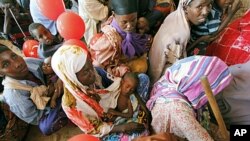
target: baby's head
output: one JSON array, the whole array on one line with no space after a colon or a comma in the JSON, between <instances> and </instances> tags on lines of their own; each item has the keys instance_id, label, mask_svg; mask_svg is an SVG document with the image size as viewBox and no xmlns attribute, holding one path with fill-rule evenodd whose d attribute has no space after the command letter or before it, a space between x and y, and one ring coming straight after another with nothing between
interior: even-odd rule
<instances>
[{"instance_id":1,"label":"baby's head","mask_svg":"<svg viewBox=\"0 0 250 141\"><path fill-rule=\"evenodd\" d=\"M127 74L126 72L122 78L121 85L121 94L128 96L129 96L134 93L138 85L139 81L137 74L132 72L127 72Z\"/></svg>"},{"instance_id":2,"label":"baby's head","mask_svg":"<svg viewBox=\"0 0 250 141\"><path fill-rule=\"evenodd\" d=\"M42 43L47 45L51 45L53 42L53 36L49 30L43 25L39 23L33 23L29 25L29 31L32 37L39 41L39 43Z\"/></svg>"},{"instance_id":3,"label":"baby's head","mask_svg":"<svg viewBox=\"0 0 250 141\"><path fill-rule=\"evenodd\" d=\"M42 68L43 72L45 75L54 74L54 72L51 66L51 57L47 57L46 59L45 57Z\"/></svg>"},{"instance_id":4,"label":"baby's head","mask_svg":"<svg viewBox=\"0 0 250 141\"><path fill-rule=\"evenodd\" d=\"M138 33L143 34L147 33L149 30L149 24L148 20L144 17L140 17L137 22L137 27Z\"/></svg>"}]
</instances>

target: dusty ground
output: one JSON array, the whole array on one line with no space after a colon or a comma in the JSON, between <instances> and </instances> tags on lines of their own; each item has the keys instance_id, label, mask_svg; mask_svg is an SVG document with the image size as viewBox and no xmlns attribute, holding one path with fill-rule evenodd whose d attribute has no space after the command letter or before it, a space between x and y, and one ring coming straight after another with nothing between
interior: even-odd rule
<instances>
[{"instance_id":1,"label":"dusty ground","mask_svg":"<svg viewBox=\"0 0 250 141\"><path fill-rule=\"evenodd\" d=\"M67 140L75 135L81 134L82 133L80 129L76 126L71 123L68 124L68 125L62 128L62 129L55 133L49 136L46 136L42 135L38 127L39 126L31 126L29 130L29 132L25 140L26 141L67 141Z\"/></svg>"}]
</instances>

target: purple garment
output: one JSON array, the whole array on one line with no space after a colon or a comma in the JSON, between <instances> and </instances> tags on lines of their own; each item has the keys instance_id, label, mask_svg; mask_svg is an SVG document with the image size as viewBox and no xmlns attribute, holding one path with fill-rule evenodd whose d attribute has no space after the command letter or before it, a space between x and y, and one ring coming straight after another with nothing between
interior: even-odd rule
<instances>
[{"instance_id":1,"label":"purple garment","mask_svg":"<svg viewBox=\"0 0 250 141\"><path fill-rule=\"evenodd\" d=\"M133 33L135 32L128 33L123 31L119 26L115 19L114 19L111 24L117 31L122 37L123 39L121 47L122 47L123 54L128 57L131 58L135 56L140 56L144 54L144 53L148 51L148 48L147 50L146 45L148 41L149 35L143 34Z\"/></svg>"},{"instance_id":2,"label":"purple garment","mask_svg":"<svg viewBox=\"0 0 250 141\"><path fill-rule=\"evenodd\" d=\"M44 135L50 135L55 132L62 128L63 127L67 125L68 121L68 119L66 115L61 106L61 98L60 96L57 100L57 104L55 108L51 109L48 114L46 114L41 118L39 123L39 127L41 131Z\"/></svg>"}]
</instances>

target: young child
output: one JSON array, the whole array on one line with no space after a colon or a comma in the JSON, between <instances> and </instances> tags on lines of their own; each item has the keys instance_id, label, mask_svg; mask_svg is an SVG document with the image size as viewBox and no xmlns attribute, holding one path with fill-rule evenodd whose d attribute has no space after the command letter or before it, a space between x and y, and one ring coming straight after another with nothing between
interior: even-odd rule
<instances>
[{"instance_id":1,"label":"young child","mask_svg":"<svg viewBox=\"0 0 250 141\"><path fill-rule=\"evenodd\" d=\"M144 17L140 17L137 22L137 33L144 34L148 33L150 29L149 27L149 23L147 19Z\"/></svg>"},{"instance_id":2,"label":"young child","mask_svg":"<svg viewBox=\"0 0 250 141\"><path fill-rule=\"evenodd\" d=\"M45 75L45 79L47 83L48 88L48 92L50 96L51 95L50 103L50 107L53 108L55 108L56 104L56 100L60 95L61 94L57 93L58 92L53 90L55 90L54 85L58 79L57 75L54 72L51 66L51 57L47 57L49 58L45 58L42 66L42 70Z\"/></svg>"},{"instance_id":3,"label":"young child","mask_svg":"<svg viewBox=\"0 0 250 141\"><path fill-rule=\"evenodd\" d=\"M39 23L33 23L29 25L29 31L32 37L39 41L38 53L40 58L44 59L44 58L52 56L55 52L62 44L62 38L60 36L56 36L52 35L50 31L41 24Z\"/></svg>"},{"instance_id":4,"label":"young child","mask_svg":"<svg viewBox=\"0 0 250 141\"><path fill-rule=\"evenodd\" d=\"M134 115L134 114L138 109L138 116L137 114L138 122L145 124L147 124L150 122L146 121L145 120L145 116L148 116L149 113L148 110L140 97L136 92L136 89L139 83L139 80L137 74L132 72L126 72L120 81L119 94L115 96L119 98L114 99L116 104L115 108L109 108L105 117L104 120L110 122L117 120L119 120L119 122L123 122L123 120L118 119L118 117L122 118L131 119ZM148 126L149 128L149 125L145 125Z\"/></svg>"},{"instance_id":5,"label":"young child","mask_svg":"<svg viewBox=\"0 0 250 141\"><path fill-rule=\"evenodd\" d=\"M117 118L115 117L132 118L133 114L133 107L130 98L131 95L134 94L138 84L138 80L139 81L137 76L135 73L127 72L129 73L125 73L125 74L122 78L120 85L120 93L117 100L117 105L115 109L111 109L111 107L108 111L108 113L111 117L110 121L114 120Z\"/></svg>"},{"instance_id":6,"label":"young child","mask_svg":"<svg viewBox=\"0 0 250 141\"><path fill-rule=\"evenodd\" d=\"M187 49L188 56L193 55L203 55L205 54L208 43L215 39L221 30L225 28L230 21L241 5L241 1L237 0L215 0L213 4L212 6L211 4L211 11L208 16L206 21L202 24L198 26L192 26L191 33L191 37L189 45Z\"/></svg>"}]
</instances>

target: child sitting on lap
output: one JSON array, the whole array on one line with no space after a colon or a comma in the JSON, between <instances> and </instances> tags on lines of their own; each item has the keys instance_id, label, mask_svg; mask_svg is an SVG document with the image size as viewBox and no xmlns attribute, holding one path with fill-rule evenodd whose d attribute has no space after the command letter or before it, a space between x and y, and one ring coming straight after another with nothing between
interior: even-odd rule
<instances>
[{"instance_id":1,"label":"child sitting on lap","mask_svg":"<svg viewBox=\"0 0 250 141\"><path fill-rule=\"evenodd\" d=\"M42 70L45 76L45 78L49 91L48 93L51 95L50 103L50 107L53 108L55 108L56 104L56 100L60 95L61 94L56 91L53 90L55 90L54 85L58 79L57 75L54 72L51 66L51 57L47 57L49 58L45 58L43 63Z\"/></svg>"},{"instance_id":2,"label":"child sitting on lap","mask_svg":"<svg viewBox=\"0 0 250 141\"><path fill-rule=\"evenodd\" d=\"M147 112L147 109L141 99L136 92L136 89L139 83L139 80L137 74L132 72L129 72L125 73L120 82L119 93L115 97L113 100L115 101L116 105L114 108L109 108L107 112L106 117L103 119L106 121L112 122L113 121L118 120L122 118L130 119L133 117L135 109L140 105L142 110ZM138 116L140 116L142 112L143 111L139 112ZM143 120L142 123L144 122Z\"/></svg>"}]
</instances>

